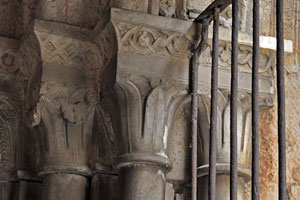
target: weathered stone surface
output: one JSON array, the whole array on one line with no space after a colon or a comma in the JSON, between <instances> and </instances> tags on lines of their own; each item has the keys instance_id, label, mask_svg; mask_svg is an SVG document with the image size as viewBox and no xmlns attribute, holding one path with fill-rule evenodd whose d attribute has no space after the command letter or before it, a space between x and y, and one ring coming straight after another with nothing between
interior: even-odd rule
<instances>
[{"instance_id":1,"label":"weathered stone surface","mask_svg":"<svg viewBox=\"0 0 300 200\"><path fill-rule=\"evenodd\" d=\"M112 6L126 9L130 10L135 11L146 13L157 15L158 15L159 9L159 0L112 0Z\"/></svg>"},{"instance_id":2,"label":"weathered stone surface","mask_svg":"<svg viewBox=\"0 0 300 200\"><path fill-rule=\"evenodd\" d=\"M40 0L37 8L36 9L36 18L45 20L50 21L60 22L73 25L76 25L80 27L92 28L99 22L99 17L103 15L107 6L109 5L109 1L105 0L67 0L69 1L61 0L56 0L52 1L46 0Z\"/></svg>"},{"instance_id":3,"label":"weathered stone surface","mask_svg":"<svg viewBox=\"0 0 300 200\"><path fill-rule=\"evenodd\" d=\"M0 35L0 83L1 95L0 115L2 124L0 132L0 198L5 200L17 197L20 200L37 199L151 199L190 200L190 153L189 149L190 119L188 90L189 76L188 62L191 44L198 39L193 36L202 29L191 22L213 0L156 0L152 1L144 0L39 0L2 0L0 4ZM293 52L287 43L286 65L287 137L287 175L289 199L299 199L300 184L299 171L300 161L298 140L300 140L299 107L300 82L299 75L299 2L295 0L287 0L285 6L286 31L285 38L293 41ZM261 145L261 199L277 199L277 161L276 100L274 108L263 112L260 117ZM260 89L263 95L260 101L270 106L275 92L273 79L275 75L274 39L269 36L275 36L275 0L262 0L261 5L261 34L268 37L262 38L260 72ZM248 96L251 89L251 61L252 55L251 44L252 0L241 0L241 23L239 56L240 72L240 90ZM232 13L230 6L221 14L220 57L220 92L228 90L230 82L230 35ZM202 135L208 130L209 94L211 55L210 34L208 47L200 59L199 82L199 93L203 110L199 124ZM244 114L250 105L248 100L242 103L244 126L249 130L249 115ZM207 164L207 150L199 154L201 164ZM222 185L228 185L228 175L218 176ZM35 128L31 127L33 113L39 99L35 120ZM247 183L244 193L240 186L244 184L242 179L239 187L244 194L249 197L250 189ZM228 194L228 187L221 186L218 195ZM92 191L88 191L88 176L92 176ZM124 186L122 197L117 196L121 193L119 172ZM111 6L129 10L112 9L110 16L107 12ZM44 175L44 187L41 186L42 177L37 177L38 172ZM248 166L246 155L239 162ZM201 185L206 185L207 178L201 178ZM205 194L207 188L202 186L199 190ZM20 180L19 183L9 183L8 180ZM220 160L228 163L228 155ZM225 131L228 124L224 122ZM42 80L42 90L39 86ZM114 86L117 81L117 91Z\"/></svg>"},{"instance_id":4,"label":"weathered stone surface","mask_svg":"<svg viewBox=\"0 0 300 200\"><path fill-rule=\"evenodd\" d=\"M20 181L19 183L19 187L18 198L15 200L23 200L34 199L38 200L41 199L42 190L42 186L43 186L41 182L36 182L24 181Z\"/></svg>"},{"instance_id":5,"label":"weathered stone surface","mask_svg":"<svg viewBox=\"0 0 300 200\"><path fill-rule=\"evenodd\" d=\"M44 178L43 185L43 192L42 199L45 200L64 200L68 199L77 200L84 200L87 198L88 194L87 192L88 188L88 180L87 178L80 175L71 174L63 173L61 173L56 174L49 174Z\"/></svg>"},{"instance_id":6,"label":"weathered stone surface","mask_svg":"<svg viewBox=\"0 0 300 200\"><path fill-rule=\"evenodd\" d=\"M121 173L122 189L121 195L122 199L126 200L137 199L151 200L155 199L160 200L165 200L165 187L166 181L165 176L165 172L162 171L160 167L155 167L148 165L140 165L138 164L133 167L125 167L121 169Z\"/></svg>"},{"instance_id":7,"label":"weathered stone surface","mask_svg":"<svg viewBox=\"0 0 300 200\"><path fill-rule=\"evenodd\" d=\"M92 200L106 199L109 200L118 200L122 199L121 192L121 184L118 175L102 174L96 174L93 178L92 182L90 198Z\"/></svg>"}]
</instances>

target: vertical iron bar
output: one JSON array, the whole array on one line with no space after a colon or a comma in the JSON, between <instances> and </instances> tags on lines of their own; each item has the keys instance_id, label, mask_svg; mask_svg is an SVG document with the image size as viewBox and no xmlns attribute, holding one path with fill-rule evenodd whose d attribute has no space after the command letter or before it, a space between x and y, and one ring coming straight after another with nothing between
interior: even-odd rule
<instances>
[{"instance_id":1,"label":"vertical iron bar","mask_svg":"<svg viewBox=\"0 0 300 200\"><path fill-rule=\"evenodd\" d=\"M192 200L197 200L197 130L198 106L197 92L198 90L198 60L200 55L198 51L195 51L193 56L192 65L193 82L192 85Z\"/></svg>"},{"instance_id":2,"label":"vertical iron bar","mask_svg":"<svg viewBox=\"0 0 300 200\"><path fill-rule=\"evenodd\" d=\"M259 91L259 42L260 44L259 35L259 27L260 29L259 20L260 16L259 14L260 4L259 0L253 0L253 42L252 73L252 200L259 200L259 158L259 113L258 103Z\"/></svg>"},{"instance_id":3,"label":"vertical iron bar","mask_svg":"<svg viewBox=\"0 0 300 200\"><path fill-rule=\"evenodd\" d=\"M232 3L232 46L231 69L231 85L230 108L230 200L237 200L237 181L238 177L237 168L237 109L238 87L238 44L239 22L239 18L238 14L239 10L239 0L233 0Z\"/></svg>"},{"instance_id":4,"label":"vertical iron bar","mask_svg":"<svg viewBox=\"0 0 300 200\"><path fill-rule=\"evenodd\" d=\"M284 0L276 0L276 19L277 53L277 78L278 100L278 145L279 151L278 155L279 165L279 200L287 200L286 187L286 150L285 127L285 90L284 67L284 21L283 16Z\"/></svg>"},{"instance_id":5,"label":"vertical iron bar","mask_svg":"<svg viewBox=\"0 0 300 200\"><path fill-rule=\"evenodd\" d=\"M203 50L207 44L208 32L209 20L207 20L209 19L203 20L202 25L201 40L199 45L193 50L192 63L192 200L197 200L197 139L198 107L198 61L201 54Z\"/></svg>"},{"instance_id":6,"label":"vertical iron bar","mask_svg":"<svg viewBox=\"0 0 300 200\"><path fill-rule=\"evenodd\" d=\"M216 198L216 149L217 141L216 143L217 137L216 139L217 131L217 119L218 97L218 68L219 46L219 17L220 9L216 7L214 14L213 32L212 51L212 58L211 81L211 104L210 127L210 132L209 165L209 200L215 200Z\"/></svg>"}]
</instances>

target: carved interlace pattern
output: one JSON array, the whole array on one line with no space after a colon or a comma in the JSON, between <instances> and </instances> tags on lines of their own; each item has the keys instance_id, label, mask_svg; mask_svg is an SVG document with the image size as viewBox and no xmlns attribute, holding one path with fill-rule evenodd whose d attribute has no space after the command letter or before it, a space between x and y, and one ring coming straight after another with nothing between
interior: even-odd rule
<instances>
[{"instance_id":1,"label":"carved interlace pattern","mask_svg":"<svg viewBox=\"0 0 300 200\"><path fill-rule=\"evenodd\" d=\"M260 58L259 71L260 75L273 76L274 74L274 69L275 61L273 53L270 51L261 51ZM240 45L239 48L239 60L238 58L239 66L239 70L242 72L251 73L252 71L252 47L250 46L246 46ZM232 50L231 48L231 44L226 42L220 42L219 49L219 67L222 68L229 69L231 66L231 54ZM206 49L201 56L199 61L200 65L205 66L211 66L212 49L210 45L206 48Z\"/></svg>"},{"instance_id":2,"label":"carved interlace pattern","mask_svg":"<svg viewBox=\"0 0 300 200\"><path fill-rule=\"evenodd\" d=\"M42 58L48 62L53 62L62 64L67 65L78 64L96 67L100 59L100 55L97 48L90 43L70 38L60 37L55 36L57 35L52 35L39 32L37 34L41 43L42 49Z\"/></svg>"},{"instance_id":3,"label":"carved interlace pattern","mask_svg":"<svg viewBox=\"0 0 300 200\"><path fill-rule=\"evenodd\" d=\"M159 30L123 23L117 23L117 27L119 43L119 50L126 52L134 52L136 53L157 56L170 57L174 57L183 58L187 56L187 51L190 46L190 41L182 35L174 32Z\"/></svg>"}]
</instances>

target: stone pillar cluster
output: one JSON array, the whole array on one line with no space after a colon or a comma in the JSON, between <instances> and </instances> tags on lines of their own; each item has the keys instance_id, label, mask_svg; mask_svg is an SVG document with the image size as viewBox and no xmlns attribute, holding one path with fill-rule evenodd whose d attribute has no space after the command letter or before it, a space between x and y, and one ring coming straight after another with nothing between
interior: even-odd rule
<instances>
[{"instance_id":1,"label":"stone pillar cluster","mask_svg":"<svg viewBox=\"0 0 300 200\"><path fill-rule=\"evenodd\" d=\"M109 200L190 200L190 130L191 106L189 82L190 78L190 49L198 40L203 27L190 21L159 16L161 2L157 0L115 0L111 1L87 0L40 0L35 2L34 20L22 19L23 11L21 0L2 0L0 4L0 192L0 199L7 200L15 199L72 200L104 199ZM229 147L230 47L230 31L226 27L221 29L220 44L220 76L218 110L217 181L218 199L229 199ZM239 199L244 199L244 185L250 179L251 127L251 42L247 34L241 36L243 43L239 50L240 80L238 113ZM198 195L199 199L207 199L207 188L209 137L211 45L210 34L207 46L199 61L199 69L198 172L199 182ZM263 47L260 71L260 103L262 109L272 106L274 93L274 52L271 47ZM183 15L176 8L177 15Z\"/></svg>"}]
</instances>

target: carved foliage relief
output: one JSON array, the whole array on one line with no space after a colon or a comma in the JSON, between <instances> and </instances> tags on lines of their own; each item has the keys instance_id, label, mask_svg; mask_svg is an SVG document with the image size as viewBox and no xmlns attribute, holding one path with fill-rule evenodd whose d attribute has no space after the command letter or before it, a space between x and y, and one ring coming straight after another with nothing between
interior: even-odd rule
<instances>
[{"instance_id":1,"label":"carved foliage relief","mask_svg":"<svg viewBox=\"0 0 300 200\"><path fill-rule=\"evenodd\" d=\"M179 59L183 59L187 58L188 52L191 42L181 34L169 31L160 30L146 27L139 26L118 22L116 24L119 43L119 50L123 52L130 52L140 54L150 55L155 56L170 57L174 57Z\"/></svg>"},{"instance_id":2,"label":"carved foliage relief","mask_svg":"<svg viewBox=\"0 0 300 200\"><path fill-rule=\"evenodd\" d=\"M38 107L38 111L35 117L36 125L41 123L46 132L44 136L45 138L45 144L44 148L46 155L44 159L44 166L51 165L51 164L58 165L58 163L71 167L73 164L76 169L76 164L81 165L87 165L87 150L89 146L95 109L97 101L96 95L94 91L85 87L70 87L52 82L45 82L42 86L41 95ZM71 165L67 163L74 163Z\"/></svg>"},{"instance_id":3,"label":"carved foliage relief","mask_svg":"<svg viewBox=\"0 0 300 200\"><path fill-rule=\"evenodd\" d=\"M149 78L145 76L128 75L125 79L124 76L118 83L117 92L120 100L122 124L123 136L127 142L125 142L128 146L127 153L144 152L153 153L167 158L167 144L170 125L174 110L174 106L179 96L182 96L185 90L185 87L169 82L154 78Z\"/></svg>"}]
</instances>

